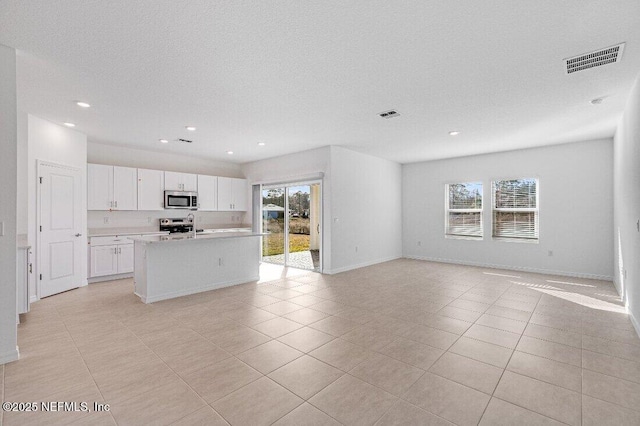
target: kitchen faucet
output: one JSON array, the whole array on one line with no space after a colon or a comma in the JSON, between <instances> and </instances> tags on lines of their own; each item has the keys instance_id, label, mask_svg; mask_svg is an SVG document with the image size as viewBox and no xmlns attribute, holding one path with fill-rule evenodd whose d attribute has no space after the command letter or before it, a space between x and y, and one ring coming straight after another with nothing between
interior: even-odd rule
<instances>
[{"instance_id":1,"label":"kitchen faucet","mask_svg":"<svg viewBox=\"0 0 640 426\"><path fill-rule=\"evenodd\" d=\"M189 213L187 217L187 221L192 221L192 233L194 238L197 236L196 219L194 214L193 213Z\"/></svg>"}]
</instances>

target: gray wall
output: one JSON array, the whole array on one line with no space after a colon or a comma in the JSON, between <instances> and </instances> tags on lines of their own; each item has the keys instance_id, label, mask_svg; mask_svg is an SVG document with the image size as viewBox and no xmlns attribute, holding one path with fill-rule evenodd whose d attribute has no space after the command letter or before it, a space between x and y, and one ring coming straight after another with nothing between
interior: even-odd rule
<instances>
[{"instance_id":1,"label":"gray wall","mask_svg":"<svg viewBox=\"0 0 640 426\"><path fill-rule=\"evenodd\" d=\"M13 49L0 44L0 183L0 220L4 225L4 235L0 237L0 364L12 361L18 358L17 343L16 310L16 271L17 253L16 249L17 209L17 120L16 93L16 53Z\"/></svg>"},{"instance_id":2,"label":"gray wall","mask_svg":"<svg viewBox=\"0 0 640 426\"><path fill-rule=\"evenodd\" d=\"M626 303L637 331L640 333L640 230L637 225L640 217L640 78L639 76L630 94L623 117L616 131L614 142L614 220L613 228L615 260L614 258L615 284Z\"/></svg>"},{"instance_id":3,"label":"gray wall","mask_svg":"<svg viewBox=\"0 0 640 426\"><path fill-rule=\"evenodd\" d=\"M403 166L403 256L476 265L606 279L613 277L612 235L610 230L613 225L612 190L612 140L607 139L539 148L412 164ZM522 243L493 240L491 236L491 180L516 178L539 178L539 243ZM482 241L445 238L445 185L453 182L483 182L483 203L484 237Z\"/></svg>"}]
</instances>

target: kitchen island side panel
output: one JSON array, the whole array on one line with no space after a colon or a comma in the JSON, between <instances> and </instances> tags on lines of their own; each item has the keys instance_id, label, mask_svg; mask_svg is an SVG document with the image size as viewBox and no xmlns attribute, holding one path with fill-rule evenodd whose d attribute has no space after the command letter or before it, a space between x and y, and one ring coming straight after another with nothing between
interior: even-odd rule
<instances>
[{"instance_id":1,"label":"kitchen island side panel","mask_svg":"<svg viewBox=\"0 0 640 426\"><path fill-rule=\"evenodd\" d=\"M136 291L144 303L150 303L258 280L260 259L260 236L251 237L174 241L166 243L148 244L136 241L136 265L141 264L141 268L136 267ZM141 280L138 287L138 276Z\"/></svg>"}]
</instances>

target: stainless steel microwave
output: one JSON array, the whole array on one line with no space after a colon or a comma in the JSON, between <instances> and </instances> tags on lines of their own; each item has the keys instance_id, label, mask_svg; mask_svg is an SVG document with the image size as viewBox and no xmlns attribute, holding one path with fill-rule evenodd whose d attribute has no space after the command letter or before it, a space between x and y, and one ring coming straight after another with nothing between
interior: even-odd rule
<instances>
[{"instance_id":1,"label":"stainless steel microwave","mask_svg":"<svg viewBox=\"0 0 640 426\"><path fill-rule=\"evenodd\" d=\"M197 210L198 206L198 196L197 192L173 191L164 191L164 209L176 209Z\"/></svg>"}]
</instances>

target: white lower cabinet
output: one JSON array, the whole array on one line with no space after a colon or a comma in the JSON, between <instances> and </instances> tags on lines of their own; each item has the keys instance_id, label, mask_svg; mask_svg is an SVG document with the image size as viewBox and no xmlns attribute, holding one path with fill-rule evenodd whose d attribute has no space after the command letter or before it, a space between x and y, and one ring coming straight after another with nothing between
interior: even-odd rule
<instances>
[{"instance_id":1,"label":"white lower cabinet","mask_svg":"<svg viewBox=\"0 0 640 426\"><path fill-rule=\"evenodd\" d=\"M16 282L17 286L16 288L17 310L17 323L19 323L19 314L29 312L30 308L29 287L29 275L31 270L30 255L30 248L27 247L17 249L17 269Z\"/></svg>"},{"instance_id":2,"label":"white lower cabinet","mask_svg":"<svg viewBox=\"0 0 640 426\"><path fill-rule=\"evenodd\" d=\"M91 237L90 242L90 273L89 278L102 277L106 276L132 273L134 269L134 259L133 242L126 237L110 236Z\"/></svg>"},{"instance_id":3,"label":"white lower cabinet","mask_svg":"<svg viewBox=\"0 0 640 426\"><path fill-rule=\"evenodd\" d=\"M114 275L118 273L118 269L117 246L103 246L91 247L91 267L90 278L110 275Z\"/></svg>"}]
</instances>

